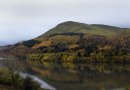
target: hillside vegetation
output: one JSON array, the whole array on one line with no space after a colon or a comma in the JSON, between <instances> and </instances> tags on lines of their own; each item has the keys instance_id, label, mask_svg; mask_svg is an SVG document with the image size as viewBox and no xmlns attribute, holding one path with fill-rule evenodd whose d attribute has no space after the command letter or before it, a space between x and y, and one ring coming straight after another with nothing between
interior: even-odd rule
<instances>
[{"instance_id":1,"label":"hillside vegetation","mask_svg":"<svg viewBox=\"0 0 130 90\"><path fill-rule=\"evenodd\" d=\"M130 29L126 28L122 28L105 25L93 24L90 25L88 24L81 23L69 21L68 22L64 22L60 24L48 31L42 35L36 38L31 40L18 43L12 46L7 50L3 51L4 52L9 53L10 56L14 57L18 57L27 58L31 60L34 60L42 62L45 61L53 61L63 62L68 61L79 62L83 61L84 62L109 62L128 63L130 59Z\"/></svg>"}]
</instances>

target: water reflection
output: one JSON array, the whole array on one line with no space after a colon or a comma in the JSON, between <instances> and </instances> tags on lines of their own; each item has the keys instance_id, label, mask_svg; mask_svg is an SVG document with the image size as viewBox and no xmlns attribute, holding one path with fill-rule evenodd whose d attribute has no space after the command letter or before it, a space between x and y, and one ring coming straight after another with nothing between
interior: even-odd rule
<instances>
[{"instance_id":1,"label":"water reflection","mask_svg":"<svg viewBox=\"0 0 130 90\"><path fill-rule=\"evenodd\" d=\"M33 69L38 72L41 76L45 80L49 83L57 88L57 89L62 90L110 90L114 89L116 90L121 89L126 90L128 87L128 90L129 90L130 84L130 65L122 64L99 64L77 63L69 62L63 63L59 63L43 62L42 64L38 63L40 64L34 66Z\"/></svg>"},{"instance_id":2,"label":"water reflection","mask_svg":"<svg viewBox=\"0 0 130 90\"><path fill-rule=\"evenodd\" d=\"M62 63L46 62L32 61L27 63L25 60L0 60L0 67L6 66L11 69L14 70L25 72L26 71L27 73L32 74L42 79L50 85L55 87L58 90L130 90L130 65L128 64L99 64L81 63L66 62ZM29 61L28 59L27 61Z\"/></svg>"}]
</instances>

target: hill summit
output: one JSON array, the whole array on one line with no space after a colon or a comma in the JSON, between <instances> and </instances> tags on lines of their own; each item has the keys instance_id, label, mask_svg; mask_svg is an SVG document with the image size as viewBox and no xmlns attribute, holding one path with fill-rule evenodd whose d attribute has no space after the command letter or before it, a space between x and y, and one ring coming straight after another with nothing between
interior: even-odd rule
<instances>
[{"instance_id":1,"label":"hill summit","mask_svg":"<svg viewBox=\"0 0 130 90\"><path fill-rule=\"evenodd\" d=\"M78 33L91 34L96 35L109 36L113 36L115 35L122 30L127 30L127 28L120 28L112 26L99 24L88 24L82 23L71 21L66 21L68 22L64 22L60 24L59 24L55 27L51 29L39 37L45 36L49 36L55 34L71 33Z\"/></svg>"}]
</instances>

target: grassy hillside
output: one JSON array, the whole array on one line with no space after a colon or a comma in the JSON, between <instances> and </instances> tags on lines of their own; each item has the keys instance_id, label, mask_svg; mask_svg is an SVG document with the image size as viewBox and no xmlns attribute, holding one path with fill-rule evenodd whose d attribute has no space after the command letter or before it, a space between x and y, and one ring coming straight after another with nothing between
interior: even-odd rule
<instances>
[{"instance_id":1,"label":"grassy hillside","mask_svg":"<svg viewBox=\"0 0 130 90\"><path fill-rule=\"evenodd\" d=\"M109 37L114 36L119 32L121 31L119 30L126 30L126 28L120 28L106 25L102 25L94 24L91 25L77 22L67 21L69 22L64 22L60 24L48 31L44 34L41 36L40 37L53 35L54 34L70 33L72 32L75 33L82 33L87 34L98 35L107 36Z\"/></svg>"}]
</instances>

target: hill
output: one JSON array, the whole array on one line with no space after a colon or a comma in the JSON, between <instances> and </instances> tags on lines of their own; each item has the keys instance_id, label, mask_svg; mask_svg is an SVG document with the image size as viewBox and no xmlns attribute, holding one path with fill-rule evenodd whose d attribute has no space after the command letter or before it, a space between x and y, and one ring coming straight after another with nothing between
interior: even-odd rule
<instances>
[{"instance_id":1,"label":"hill","mask_svg":"<svg viewBox=\"0 0 130 90\"><path fill-rule=\"evenodd\" d=\"M95 62L130 62L130 29L126 28L121 28L107 25L95 24L87 24L76 22L71 21L67 21L60 24L50 30L38 37L31 40L21 42L14 45L9 48L6 53L9 52L10 55L14 57L20 57L31 59L31 60L50 61L76 61L76 62L80 60L80 61Z\"/></svg>"},{"instance_id":2,"label":"hill","mask_svg":"<svg viewBox=\"0 0 130 90\"><path fill-rule=\"evenodd\" d=\"M54 35L53 34L71 33L78 33L91 34L95 35L110 36L114 36L119 32L122 30L127 30L127 28L120 28L112 26L104 25L94 24L90 24L92 25L77 22L69 21L65 22L64 22L60 24L48 31L44 34L39 37Z\"/></svg>"}]
</instances>

